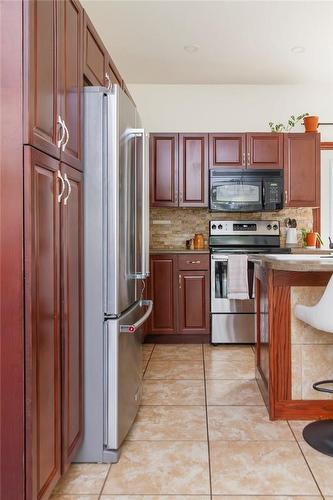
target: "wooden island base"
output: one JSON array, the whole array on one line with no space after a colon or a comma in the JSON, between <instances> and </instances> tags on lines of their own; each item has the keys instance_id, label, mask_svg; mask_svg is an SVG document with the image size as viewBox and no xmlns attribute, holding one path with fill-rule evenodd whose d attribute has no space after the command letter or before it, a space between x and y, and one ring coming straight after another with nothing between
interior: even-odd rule
<instances>
[{"instance_id":1,"label":"wooden island base","mask_svg":"<svg viewBox=\"0 0 333 500\"><path fill-rule=\"evenodd\" d=\"M257 337L256 362L256 378L272 420L306 420L328 418L333 418L333 395L313 391L312 384L318 380L333 379L333 335L315 330L296 319L293 313L294 304L298 302L313 306L319 299L332 274L332 270L318 271L298 271L274 269L274 264L268 265L266 261L255 265L256 287L256 333Z\"/></svg>"}]
</instances>

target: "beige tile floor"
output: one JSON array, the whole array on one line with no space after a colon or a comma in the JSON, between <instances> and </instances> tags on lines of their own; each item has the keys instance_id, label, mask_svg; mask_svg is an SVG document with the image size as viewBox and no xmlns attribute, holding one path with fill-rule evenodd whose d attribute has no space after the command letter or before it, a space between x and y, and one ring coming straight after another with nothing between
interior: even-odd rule
<instances>
[{"instance_id":1,"label":"beige tile floor","mask_svg":"<svg viewBox=\"0 0 333 500\"><path fill-rule=\"evenodd\" d=\"M58 484L52 500L159 500L292 500L333 499L333 459L315 452L302 440L302 430L307 422L270 422L254 377L254 353L252 347L240 346L218 347L195 345L182 346L164 345L143 345L144 390L141 410L124 444L119 463L110 466L103 464L73 464L67 474Z\"/></svg>"}]
</instances>

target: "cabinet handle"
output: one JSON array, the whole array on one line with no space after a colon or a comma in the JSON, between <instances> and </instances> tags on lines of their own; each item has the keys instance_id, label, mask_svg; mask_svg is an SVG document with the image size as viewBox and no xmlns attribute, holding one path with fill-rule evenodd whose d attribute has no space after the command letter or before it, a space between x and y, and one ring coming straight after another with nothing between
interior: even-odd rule
<instances>
[{"instance_id":1,"label":"cabinet handle","mask_svg":"<svg viewBox=\"0 0 333 500\"><path fill-rule=\"evenodd\" d=\"M111 80L109 75L107 74L109 73L105 73L105 76L107 83L106 87L108 91L109 90L111 89Z\"/></svg>"},{"instance_id":2,"label":"cabinet handle","mask_svg":"<svg viewBox=\"0 0 333 500\"><path fill-rule=\"evenodd\" d=\"M65 149L68 143L69 139L69 132L65 122L64 120L63 123L66 133L66 139L63 145L62 146L62 151L65 151Z\"/></svg>"},{"instance_id":3,"label":"cabinet handle","mask_svg":"<svg viewBox=\"0 0 333 500\"><path fill-rule=\"evenodd\" d=\"M242 159L242 165L245 166L246 162L246 157L245 152L243 152Z\"/></svg>"},{"instance_id":4,"label":"cabinet handle","mask_svg":"<svg viewBox=\"0 0 333 500\"><path fill-rule=\"evenodd\" d=\"M178 279L179 289L181 289L181 274L179 274Z\"/></svg>"},{"instance_id":5,"label":"cabinet handle","mask_svg":"<svg viewBox=\"0 0 333 500\"><path fill-rule=\"evenodd\" d=\"M68 191L67 195L64 200L64 205L67 205L67 202L71 194L71 189L72 191L71 185L69 181L66 173L65 172L64 179L68 186Z\"/></svg>"},{"instance_id":6,"label":"cabinet handle","mask_svg":"<svg viewBox=\"0 0 333 500\"><path fill-rule=\"evenodd\" d=\"M58 169L58 171L57 175L61 182L61 191L58 196L58 202L61 203L61 199L65 190L65 182L63 177L62 176L60 171Z\"/></svg>"},{"instance_id":7,"label":"cabinet handle","mask_svg":"<svg viewBox=\"0 0 333 500\"><path fill-rule=\"evenodd\" d=\"M285 204L289 203L288 202L288 193L286 189L285 191Z\"/></svg>"},{"instance_id":8,"label":"cabinet handle","mask_svg":"<svg viewBox=\"0 0 333 500\"><path fill-rule=\"evenodd\" d=\"M65 131L64 123L60 115L58 117L57 124L61 126L60 127L59 133L61 129L61 136L57 141L57 147L60 148L65 136L66 130Z\"/></svg>"},{"instance_id":9,"label":"cabinet handle","mask_svg":"<svg viewBox=\"0 0 333 500\"><path fill-rule=\"evenodd\" d=\"M187 261L187 264L199 264L202 262L199 260L195 261Z\"/></svg>"},{"instance_id":10,"label":"cabinet handle","mask_svg":"<svg viewBox=\"0 0 333 500\"><path fill-rule=\"evenodd\" d=\"M247 154L247 165L250 165L250 159L251 161L250 153L249 151Z\"/></svg>"}]
</instances>

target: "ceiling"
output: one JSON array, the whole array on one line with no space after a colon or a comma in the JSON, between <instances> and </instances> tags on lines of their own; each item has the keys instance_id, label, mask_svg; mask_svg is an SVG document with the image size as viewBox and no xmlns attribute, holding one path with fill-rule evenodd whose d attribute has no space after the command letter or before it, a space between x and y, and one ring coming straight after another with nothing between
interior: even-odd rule
<instances>
[{"instance_id":1,"label":"ceiling","mask_svg":"<svg viewBox=\"0 0 333 500\"><path fill-rule=\"evenodd\" d=\"M131 83L176 84L258 84L333 83L333 1L236 1L162 1L156 0L146 1L82 0L83 5L98 31L126 82ZM195 52L189 54L183 47L195 45L200 48ZM292 47L306 49L300 53L293 53Z\"/></svg>"}]
</instances>

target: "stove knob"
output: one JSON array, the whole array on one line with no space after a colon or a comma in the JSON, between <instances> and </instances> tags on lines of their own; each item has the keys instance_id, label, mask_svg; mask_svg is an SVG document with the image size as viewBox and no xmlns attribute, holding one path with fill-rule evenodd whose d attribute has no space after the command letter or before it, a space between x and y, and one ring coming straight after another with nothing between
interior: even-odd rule
<instances>
[{"instance_id":1,"label":"stove knob","mask_svg":"<svg viewBox=\"0 0 333 500\"><path fill-rule=\"evenodd\" d=\"M218 227L219 230L222 230L223 229L223 225L221 224L219 224Z\"/></svg>"},{"instance_id":2,"label":"stove knob","mask_svg":"<svg viewBox=\"0 0 333 500\"><path fill-rule=\"evenodd\" d=\"M268 224L267 227L268 230L271 230L272 228L271 224Z\"/></svg>"},{"instance_id":3,"label":"stove knob","mask_svg":"<svg viewBox=\"0 0 333 500\"><path fill-rule=\"evenodd\" d=\"M215 230L216 229L216 225L214 223L211 227L212 230Z\"/></svg>"},{"instance_id":4,"label":"stove knob","mask_svg":"<svg viewBox=\"0 0 333 500\"><path fill-rule=\"evenodd\" d=\"M276 224L274 224L273 227L274 230L278 230L278 225Z\"/></svg>"}]
</instances>

